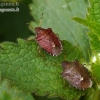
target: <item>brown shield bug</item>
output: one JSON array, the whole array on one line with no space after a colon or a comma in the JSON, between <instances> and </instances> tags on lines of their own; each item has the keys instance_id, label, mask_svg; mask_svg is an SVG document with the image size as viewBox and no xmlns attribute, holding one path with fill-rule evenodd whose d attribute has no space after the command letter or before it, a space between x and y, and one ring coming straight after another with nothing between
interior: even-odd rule
<instances>
[{"instance_id":1,"label":"brown shield bug","mask_svg":"<svg viewBox=\"0 0 100 100\"><path fill-rule=\"evenodd\" d=\"M40 27L36 27L35 29L36 35L35 39L36 41L40 46L42 48L50 54L54 56L57 56L61 54L62 50L62 45L60 40L57 36L52 30L51 28L45 29ZM33 29L28 23L25 24L27 24ZM41 20L43 15L42 13ZM40 19L40 23L41 25L41 21Z\"/></svg>"},{"instance_id":2,"label":"brown shield bug","mask_svg":"<svg viewBox=\"0 0 100 100\"><path fill-rule=\"evenodd\" d=\"M61 42L57 36L56 33L55 35L51 28L45 29L40 27L36 27L35 29L36 33L36 38L35 39L36 41L40 46L42 48L50 54L54 56L56 56L60 55L62 50L62 46Z\"/></svg>"},{"instance_id":3,"label":"brown shield bug","mask_svg":"<svg viewBox=\"0 0 100 100\"><path fill-rule=\"evenodd\" d=\"M82 90L89 88L93 87L92 86L92 82L91 77L89 71L83 66L85 65L80 64L79 61L76 60L72 62L64 61L62 62L63 72L62 74L65 79L73 86L79 89L84 89Z\"/></svg>"}]
</instances>

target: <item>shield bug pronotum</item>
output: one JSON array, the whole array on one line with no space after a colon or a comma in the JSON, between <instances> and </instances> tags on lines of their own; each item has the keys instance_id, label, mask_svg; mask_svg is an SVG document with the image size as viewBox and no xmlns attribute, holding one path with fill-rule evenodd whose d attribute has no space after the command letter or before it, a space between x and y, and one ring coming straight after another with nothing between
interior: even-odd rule
<instances>
[{"instance_id":1,"label":"shield bug pronotum","mask_svg":"<svg viewBox=\"0 0 100 100\"><path fill-rule=\"evenodd\" d=\"M93 87L92 86L92 82L91 77L89 71L83 66L85 65L80 64L79 61L76 60L72 62L64 61L62 62L63 72L62 74L65 79L73 86L79 89L84 89L82 90L89 88Z\"/></svg>"},{"instance_id":2,"label":"shield bug pronotum","mask_svg":"<svg viewBox=\"0 0 100 100\"><path fill-rule=\"evenodd\" d=\"M45 29L40 27L36 27L35 29L36 35L35 39L36 41L40 46L42 48L50 54L54 56L57 56L61 54L62 50L62 45L60 40L57 36L52 30L53 29L49 28ZM41 22L43 14L42 15L40 21L40 25L41 23ZM28 23L27 24L30 26Z\"/></svg>"}]
</instances>

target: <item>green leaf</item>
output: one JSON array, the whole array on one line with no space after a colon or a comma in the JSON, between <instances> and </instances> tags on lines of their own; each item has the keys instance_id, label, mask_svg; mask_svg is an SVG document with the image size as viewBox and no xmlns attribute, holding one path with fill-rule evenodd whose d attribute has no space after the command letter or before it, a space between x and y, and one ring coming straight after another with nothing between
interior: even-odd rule
<instances>
[{"instance_id":1,"label":"green leaf","mask_svg":"<svg viewBox=\"0 0 100 100\"><path fill-rule=\"evenodd\" d=\"M74 20L88 27L91 32L88 34L90 38L90 40L91 46L93 50L98 51L100 52L100 47L99 49L100 45L99 47L100 43L100 8L99 10L100 6L100 1L98 0L89 0L90 2L90 7L88 7L88 13L86 17L88 18L84 19L76 17L72 18Z\"/></svg>"},{"instance_id":2,"label":"green leaf","mask_svg":"<svg viewBox=\"0 0 100 100\"><path fill-rule=\"evenodd\" d=\"M17 88L13 88L9 86L11 85L9 85L7 80L6 80L1 83L3 84L0 84L0 100L36 100L30 95L32 94L26 93L28 94L21 92L23 91L18 91Z\"/></svg>"},{"instance_id":3,"label":"green leaf","mask_svg":"<svg viewBox=\"0 0 100 100\"><path fill-rule=\"evenodd\" d=\"M81 26L73 21L73 20L70 19L75 16L79 16L84 18L86 11L85 6L86 8L86 4L84 0L80 1L81 0L65 0L59 1L61 0L55 0L55 3L54 0L32 0L33 2L34 3L30 5L30 9L31 7L32 9L31 13L34 18L36 22L31 22L31 23L34 28L39 26L39 21L42 13L44 12L43 18L42 19L42 23L41 27L46 28L52 28L52 29L55 33L59 34L60 39L62 40L66 40L68 41L75 46L76 46L82 50L83 54L84 57L86 61L89 61L90 51L90 47L88 38L86 34L86 30L87 31L85 27Z\"/></svg>"},{"instance_id":4,"label":"green leaf","mask_svg":"<svg viewBox=\"0 0 100 100\"><path fill-rule=\"evenodd\" d=\"M90 7L88 7L88 12L87 17L88 21L91 21L96 22L100 24L100 1L98 0L89 0L90 4Z\"/></svg>"},{"instance_id":5,"label":"green leaf","mask_svg":"<svg viewBox=\"0 0 100 100\"><path fill-rule=\"evenodd\" d=\"M99 35L100 31L100 24L96 22L91 21L80 18L76 17L72 18L72 19L88 27L90 31L91 30L95 35L97 35L99 39L100 37L100 33Z\"/></svg>"},{"instance_id":6,"label":"green leaf","mask_svg":"<svg viewBox=\"0 0 100 100\"><path fill-rule=\"evenodd\" d=\"M6 78L10 80L12 85L18 86L18 88L24 91L30 92L34 92L39 95L43 96L46 95L50 95L48 96L53 97L57 96L71 100L76 99L77 99L86 91L80 92L76 89L70 86L69 83L67 83L67 81L63 82L65 81L64 80L61 74L62 72L61 62L64 60L73 61L71 60L80 59L84 56L82 56L82 52L77 48L72 46L69 42L65 41L62 41L63 47L64 47L63 50L62 54L60 56L56 57L50 55L46 52L42 50L40 55L37 49L37 43L33 40L29 41L21 40L23 39L18 39L18 44L17 44L10 42L5 42L1 44L1 45L3 49L0 50L0 66L1 74L3 79ZM66 87L64 83L66 83L67 84Z\"/></svg>"},{"instance_id":7,"label":"green leaf","mask_svg":"<svg viewBox=\"0 0 100 100\"><path fill-rule=\"evenodd\" d=\"M100 40L97 35L96 35L91 32L88 33L88 34L90 38L91 45L91 49L94 51L99 53L100 51Z\"/></svg>"},{"instance_id":8,"label":"green leaf","mask_svg":"<svg viewBox=\"0 0 100 100\"><path fill-rule=\"evenodd\" d=\"M100 84L100 60L95 63L92 63L92 73L97 84Z\"/></svg>"}]
</instances>

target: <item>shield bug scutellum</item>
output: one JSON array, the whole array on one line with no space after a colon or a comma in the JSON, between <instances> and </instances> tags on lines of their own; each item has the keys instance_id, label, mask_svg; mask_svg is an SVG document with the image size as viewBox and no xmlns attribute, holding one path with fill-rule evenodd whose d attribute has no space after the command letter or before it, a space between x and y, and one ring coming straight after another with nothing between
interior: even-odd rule
<instances>
[{"instance_id":1,"label":"shield bug scutellum","mask_svg":"<svg viewBox=\"0 0 100 100\"><path fill-rule=\"evenodd\" d=\"M62 62L63 72L62 74L65 79L73 86L81 90L82 88L84 90L85 89L93 87L92 86L92 82L91 77L89 71L83 66L85 65L80 64L78 60L76 60L72 62L64 61Z\"/></svg>"},{"instance_id":2,"label":"shield bug scutellum","mask_svg":"<svg viewBox=\"0 0 100 100\"><path fill-rule=\"evenodd\" d=\"M50 54L54 56L57 56L61 54L62 50L62 44L60 40L57 36L52 30L53 29L49 28L45 29L40 27L43 14L43 12L40 20L40 24L38 28L37 26L35 29L36 35L35 39L37 43L38 43L41 48L42 48ZM27 24L30 26L28 23Z\"/></svg>"}]
</instances>

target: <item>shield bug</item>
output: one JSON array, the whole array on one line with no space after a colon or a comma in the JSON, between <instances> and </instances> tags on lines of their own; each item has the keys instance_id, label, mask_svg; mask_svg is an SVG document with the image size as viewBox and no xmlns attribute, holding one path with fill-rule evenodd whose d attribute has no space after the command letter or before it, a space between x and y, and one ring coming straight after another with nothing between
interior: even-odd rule
<instances>
[{"instance_id":1,"label":"shield bug","mask_svg":"<svg viewBox=\"0 0 100 100\"><path fill-rule=\"evenodd\" d=\"M38 43L41 48L42 48L50 54L54 56L57 56L61 54L62 50L62 45L60 40L57 36L52 30L51 28L46 29L39 27L36 27L35 29L36 35L35 39L37 43ZM42 15L40 21L40 25L39 26L41 25L41 21L43 14ZM33 29L28 23L25 24L27 24Z\"/></svg>"},{"instance_id":2,"label":"shield bug","mask_svg":"<svg viewBox=\"0 0 100 100\"><path fill-rule=\"evenodd\" d=\"M40 46L42 48L50 54L54 56L56 56L60 55L62 50L62 46L61 42L57 36L52 30L51 28L45 29L40 27L36 27L35 29L36 33L36 38L35 39L36 41Z\"/></svg>"},{"instance_id":3,"label":"shield bug","mask_svg":"<svg viewBox=\"0 0 100 100\"><path fill-rule=\"evenodd\" d=\"M62 62L63 72L62 74L65 79L73 86L79 89L84 89L82 90L89 88L93 87L92 86L92 82L91 77L89 71L83 66L85 65L80 64L79 61L76 60L72 62L64 61Z\"/></svg>"}]
</instances>

